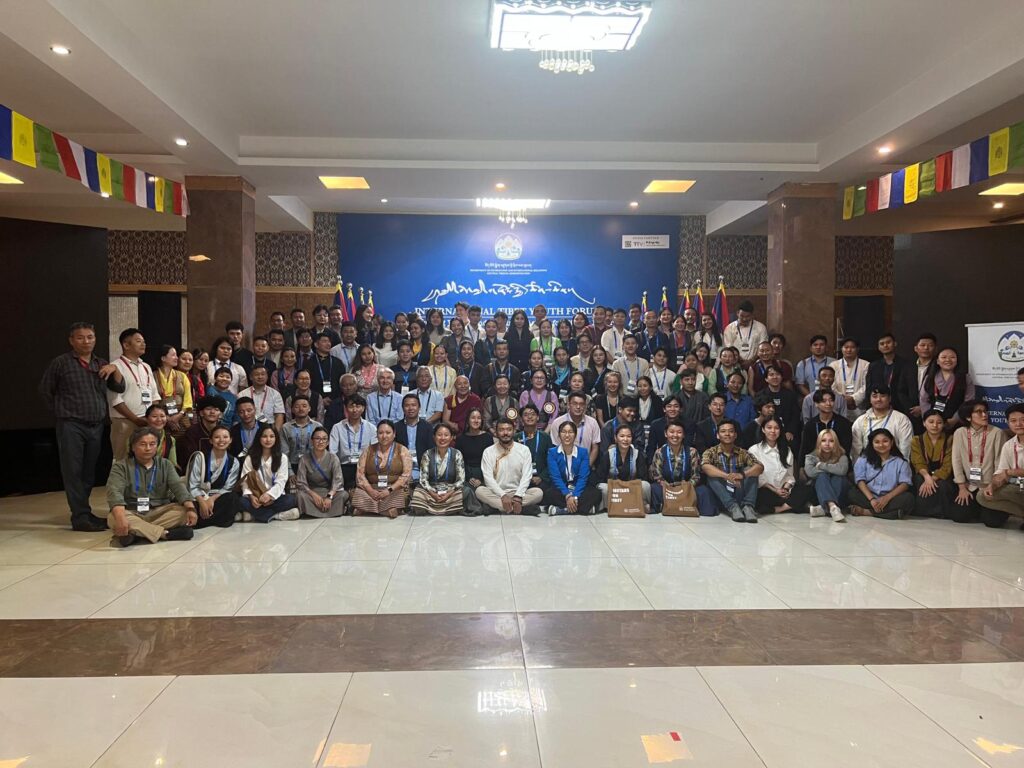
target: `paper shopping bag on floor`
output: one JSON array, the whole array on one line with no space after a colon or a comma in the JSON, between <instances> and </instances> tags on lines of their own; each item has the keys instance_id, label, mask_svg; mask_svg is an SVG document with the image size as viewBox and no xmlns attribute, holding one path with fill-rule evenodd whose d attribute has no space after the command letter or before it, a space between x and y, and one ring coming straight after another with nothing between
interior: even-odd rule
<instances>
[{"instance_id":1,"label":"paper shopping bag on floor","mask_svg":"<svg viewBox=\"0 0 1024 768\"><path fill-rule=\"evenodd\" d=\"M668 484L663 485L664 495L664 502L662 514L666 516L675 516L698 517L699 513L695 486L687 481L682 483Z\"/></svg>"},{"instance_id":2,"label":"paper shopping bag on floor","mask_svg":"<svg viewBox=\"0 0 1024 768\"><path fill-rule=\"evenodd\" d=\"M607 492L607 499L608 517L645 518L645 512L643 500L642 482L640 480L624 481L609 478Z\"/></svg>"}]
</instances>

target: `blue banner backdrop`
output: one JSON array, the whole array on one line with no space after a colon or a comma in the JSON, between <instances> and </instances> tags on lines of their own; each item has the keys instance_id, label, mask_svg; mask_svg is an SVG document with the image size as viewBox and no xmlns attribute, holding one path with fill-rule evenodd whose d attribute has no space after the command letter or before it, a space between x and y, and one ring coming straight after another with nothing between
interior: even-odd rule
<instances>
[{"instance_id":1,"label":"blue banner backdrop","mask_svg":"<svg viewBox=\"0 0 1024 768\"><path fill-rule=\"evenodd\" d=\"M339 272L347 283L373 290L376 310L390 318L396 311L425 311L436 306L450 316L457 301L481 305L485 319L500 309L509 314L515 309L545 304L551 317L567 317L580 310L590 315L595 304L625 307L639 300L646 289L650 308L660 308L662 286L667 286L670 305L674 305L676 297L679 218L670 216L535 216L512 231L493 216L462 216L338 214Z\"/></svg>"}]
</instances>

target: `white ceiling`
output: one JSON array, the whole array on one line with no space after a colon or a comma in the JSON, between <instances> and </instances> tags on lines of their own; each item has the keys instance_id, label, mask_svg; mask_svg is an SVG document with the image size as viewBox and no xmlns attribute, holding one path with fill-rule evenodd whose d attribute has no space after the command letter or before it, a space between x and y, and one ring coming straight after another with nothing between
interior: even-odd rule
<instances>
[{"instance_id":1,"label":"white ceiling","mask_svg":"<svg viewBox=\"0 0 1024 768\"><path fill-rule=\"evenodd\" d=\"M175 179L190 173L242 174L256 185L261 229L307 227L311 210L473 213L473 198L490 193L499 179L515 197L551 197L551 213L621 213L636 199L642 213L710 213L725 226L785 181L858 181L886 170L874 149L884 141L896 146L896 160L921 160L967 123L978 135L1006 124L980 125L994 109L1010 102L1003 115L1024 119L1020 83L1024 81L1024 4L1017 0L985 0L983 14L976 0L863 0L847 3L812 0L655 0L651 19L632 52L596 55L597 72L583 76L542 73L530 52L502 52L488 48L486 0L181 0L171 3L150 0L0 0L0 101L96 149ZM98 202L81 186L54 189L34 178L48 172L17 169L28 184L0 191L0 215L30 215L110 226L178 227L181 223L113 201ZM641 189L653 178L694 178L698 182L686 196L644 196ZM316 179L319 174L367 176L370 191L326 191ZM59 59L48 50L55 41L70 46L73 55ZM191 141L185 150L172 143L181 134Z\"/></svg>"}]
</instances>

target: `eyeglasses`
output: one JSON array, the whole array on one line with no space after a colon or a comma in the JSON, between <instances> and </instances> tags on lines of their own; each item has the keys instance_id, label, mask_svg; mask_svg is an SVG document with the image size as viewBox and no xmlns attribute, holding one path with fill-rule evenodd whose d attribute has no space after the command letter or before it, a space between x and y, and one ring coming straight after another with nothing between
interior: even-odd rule
<instances>
[{"instance_id":1,"label":"eyeglasses","mask_svg":"<svg viewBox=\"0 0 1024 768\"><path fill-rule=\"evenodd\" d=\"M328 437L326 436L317 436L312 439L316 442L324 442L328 441Z\"/></svg>"}]
</instances>

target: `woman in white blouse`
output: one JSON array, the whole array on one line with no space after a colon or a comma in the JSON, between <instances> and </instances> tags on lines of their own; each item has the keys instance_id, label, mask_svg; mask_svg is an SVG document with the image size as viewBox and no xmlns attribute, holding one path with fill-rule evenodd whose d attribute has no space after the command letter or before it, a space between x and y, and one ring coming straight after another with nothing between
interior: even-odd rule
<instances>
[{"instance_id":1,"label":"woman in white blouse","mask_svg":"<svg viewBox=\"0 0 1024 768\"><path fill-rule=\"evenodd\" d=\"M228 450L231 443L230 429L219 424L210 433L211 448L205 453L197 451L187 460L186 483L189 493L195 502L198 518L195 529L211 526L230 527L239 513L240 497L234 492L240 476L241 464Z\"/></svg>"},{"instance_id":2,"label":"woman in white blouse","mask_svg":"<svg viewBox=\"0 0 1024 768\"><path fill-rule=\"evenodd\" d=\"M289 463L286 455L282 453L281 442L273 426L269 424L262 424L254 440L260 447L259 451L250 451L244 462L241 481L243 490L241 519L247 522L253 520L265 523L275 520L297 520L300 516L295 495L284 491L289 475Z\"/></svg>"},{"instance_id":3,"label":"woman in white blouse","mask_svg":"<svg viewBox=\"0 0 1024 768\"><path fill-rule=\"evenodd\" d=\"M398 358L396 345L397 345L396 331L394 326L390 323L385 322L376 337L373 348L380 366L389 368L397 364Z\"/></svg>"},{"instance_id":4,"label":"woman in white blouse","mask_svg":"<svg viewBox=\"0 0 1024 768\"><path fill-rule=\"evenodd\" d=\"M798 485L795 480L794 467L794 455L785 439L781 422L776 417L769 417L762 425L763 440L749 449L750 454L764 466L764 471L758 477L757 511L762 514L774 512L806 512L809 498L809 487L805 485Z\"/></svg>"}]
</instances>

